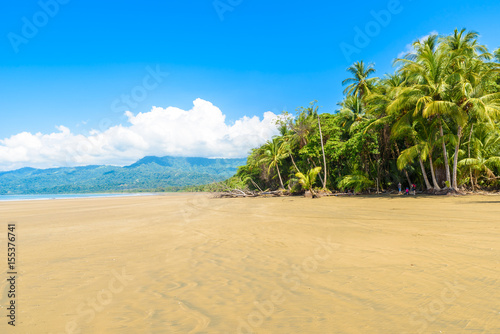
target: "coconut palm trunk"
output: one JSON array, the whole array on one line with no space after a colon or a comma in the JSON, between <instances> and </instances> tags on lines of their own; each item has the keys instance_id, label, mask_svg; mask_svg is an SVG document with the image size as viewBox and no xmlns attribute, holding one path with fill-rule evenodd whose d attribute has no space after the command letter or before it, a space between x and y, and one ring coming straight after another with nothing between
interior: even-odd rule
<instances>
[{"instance_id":1,"label":"coconut palm trunk","mask_svg":"<svg viewBox=\"0 0 500 334\"><path fill-rule=\"evenodd\" d=\"M298 172L300 173L300 171L297 166L294 160L293 155L291 152L291 150L289 154L289 155L295 168L297 171Z\"/></svg>"},{"instance_id":2,"label":"coconut palm trunk","mask_svg":"<svg viewBox=\"0 0 500 334\"><path fill-rule=\"evenodd\" d=\"M472 124L471 129L469 134L468 149L468 157L470 160L471 156L471 149L470 145L471 143L474 126L474 124ZM469 167L470 177L470 181L472 189L473 192L474 190L474 185L472 171L472 167Z\"/></svg>"},{"instance_id":3,"label":"coconut palm trunk","mask_svg":"<svg viewBox=\"0 0 500 334\"><path fill-rule=\"evenodd\" d=\"M433 164L432 154L430 152L429 154L429 158L431 173L432 180L433 182L434 190L438 191L441 190L441 189L436 179L435 173L434 169Z\"/></svg>"},{"instance_id":4,"label":"coconut palm trunk","mask_svg":"<svg viewBox=\"0 0 500 334\"><path fill-rule=\"evenodd\" d=\"M448 157L445 140L444 139L444 135L441 118L440 117L439 124L439 128L441 140L442 141L443 155L445 165L446 177L449 186L450 184L451 186L451 180L450 169L449 164Z\"/></svg>"},{"instance_id":5,"label":"coconut palm trunk","mask_svg":"<svg viewBox=\"0 0 500 334\"><path fill-rule=\"evenodd\" d=\"M319 129L320 137L322 152L323 157L324 169L323 168L324 174L323 189L326 189L327 178L327 174L326 159L324 148L323 139L320 121L319 115L317 115L318 121L318 125Z\"/></svg>"},{"instance_id":6,"label":"coconut palm trunk","mask_svg":"<svg viewBox=\"0 0 500 334\"><path fill-rule=\"evenodd\" d=\"M457 191L458 191L457 175L458 163L458 157L460 144L462 133L462 127L458 125L457 138L457 142L455 148L453 166L453 181L452 188Z\"/></svg>"},{"instance_id":7,"label":"coconut palm trunk","mask_svg":"<svg viewBox=\"0 0 500 334\"><path fill-rule=\"evenodd\" d=\"M427 190L431 190L432 188L431 184L429 182L426 172L424 164L422 158L419 158L419 161L422 173Z\"/></svg>"},{"instance_id":8,"label":"coconut palm trunk","mask_svg":"<svg viewBox=\"0 0 500 334\"><path fill-rule=\"evenodd\" d=\"M281 189L284 189L284 185L282 180L280 171L278 165L276 165L276 168L280 183L281 187Z\"/></svg>"}]
</instances>

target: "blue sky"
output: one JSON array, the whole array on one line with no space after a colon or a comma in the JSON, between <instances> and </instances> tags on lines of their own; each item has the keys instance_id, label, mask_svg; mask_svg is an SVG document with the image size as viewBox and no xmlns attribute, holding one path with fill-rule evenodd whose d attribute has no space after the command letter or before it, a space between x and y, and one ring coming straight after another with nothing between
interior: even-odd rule
<instances>
[{"instance_id":1,"label":"blue sky","mask_svg":"<svg viewBox=\"0 0 500 334\"><path fill-rule=\"evenodd\" d=\"M75 135L87 135L93 128L103 132L109 127L130 124L121 107L119 112L111 105L141 85L152 69L158 69L163 73L160 81L151 83L145 95L126 108L133 114L149 112L152 107L175 107L188 111L198 97L221 109L228 127L245 116L262 118L266 110L278 114L283 110L292 111L317 99L324 112L333 112L342 97L341 81L347 76L345 69L355 60L374 62L379 76L392 71L392 61L413 41L434 31L445 34L462 27L480 32L480 41L493 50L500 46L499 4L488 1L368 1L346 2L320 1L207 0L189 1L112 1L42 0L38 1L9 1L0 14L0 71L1 109L0 140L23 132L48 134L59 131L54 127L64 125ZM356 27L364 30L375 22L373 12L379 13L397 8L372 35L367 43L348 59L342 51L341 44L355 46ZM35 24L36 31L31 31L25 25Z\"/></svg>"}]
</instances>

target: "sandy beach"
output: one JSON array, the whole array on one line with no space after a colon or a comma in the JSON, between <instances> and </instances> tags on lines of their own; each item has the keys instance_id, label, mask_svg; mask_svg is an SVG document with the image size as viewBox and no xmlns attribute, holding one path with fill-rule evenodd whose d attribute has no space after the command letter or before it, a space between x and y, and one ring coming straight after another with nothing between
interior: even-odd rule
<instances>
[{"instance_id":1,"label":"sandy beach","mask_svg":"<svg viewBox=\"0 0 500 334\"><path fill-rule=\"evenodd\" d=\"M313 200L302 198L210 199L206 194L177 194L162 196L6 202L0 202L2 265L6 277L7 223L16 223L17 270L16 327L7 325L8 282L3 278L0 286L2 311L1 333L380 333L500 333L500 196L438 197L332 197Z\"/></svg>"}]
</instances>

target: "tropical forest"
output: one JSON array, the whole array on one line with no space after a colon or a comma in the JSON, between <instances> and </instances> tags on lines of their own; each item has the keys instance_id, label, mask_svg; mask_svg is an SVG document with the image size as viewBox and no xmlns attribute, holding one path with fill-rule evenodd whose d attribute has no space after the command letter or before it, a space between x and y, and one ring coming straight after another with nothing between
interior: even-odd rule
<instances>
[{"instance_id":1,"label":"tropical forest","mask_svg":"<svg viewBox=\"0 0 500 334\"><path fill-rule=\"evenodd\" d=\"M283 189L290 191L319 190L338 192L384 192L397 190L400 183L405 188L415 184L419 191L438 194L471 191L499 190L500 186L500 48L493 51L478 42L478 33L462 29L445 36L431 35L412 44L412 50L400 58L394 60L394 72L378 77L374 64L358 61L347 69L346 79L341 83L345 87L343 100L339 102L337 110L330 112L320 110L316 101L298 109L296 115L284 112L277 122L280 134L259 147L253 149L246 162L228 182L232 185L254 190Z\"/></svg>"}]
</instances>

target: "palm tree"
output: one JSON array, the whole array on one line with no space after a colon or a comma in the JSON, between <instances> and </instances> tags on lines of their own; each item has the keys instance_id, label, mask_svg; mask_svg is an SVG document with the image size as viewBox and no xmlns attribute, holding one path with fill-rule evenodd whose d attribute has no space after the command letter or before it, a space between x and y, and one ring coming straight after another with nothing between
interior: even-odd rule
<instances>
[{"instance_id":1,"label":"palm tree","mask_svg":"<svg viewBox=\"0 0 500 334\"><path fill-rule=\"evenodd\" d=\"M339 125L346 129L349 133L352 128L361 122L366 119L365 107L361 100L358 96L348 96L341 102L337 104L341 107L337 111Z\"/></svg>"},{"instance_id":2,"label":"palm tree","mask_svg":"<svg viewBox=\"0 0 500 334\"><path fill-rule=\"evenodd\" d=\"M468 58L472 58L478 56L482 59L491 59L491 54L489 54L487 47L478 43L477 39L480 35L474 31L468 31L467 33L464 27L460 32L457 28L452 35L442 37L441 40L443 46L448 53L455 61L462 62Z\"/></svg>"},{"instance_id":3,"label":"palm tree","mask_svg":"<svg viewBox=\"0 0 500 334\"><path fill-rule=\"evenodd\" d=\"M309 118L315 118L317 119L320 138L321 147L323 159L324 175L324 179L322 180L323 188L324 189L326 189L327 177L327 173L326 158L324 148L323 136L322 134L320 118L318 112L318 106L314 106L317 101L313 101L312 103L311 101L309 108L306 109Z\"/></svg>"},{"instance_id":4,"label":"palm tree","mask_svg":"<svg viewBox=\"0 0 500 334\"><path fill-rule=\"evenodd\" d=\"M274 137L271 141L267 141L261 148L262 152L262 157L259 162L265 163L268 167L268 173L272 168L276 168L277 174L279 178L281 189L284 189L284 186L279 167L280 162L288 156L286 145L281 137Z\"/></svg>"},{"instance_id":5,"label":"palm tree","mask_svg":"<svg viewBox=\"0 0 500 334\"><path fill-rule=\"evenodd\" d=\"M456 104L453 117L456 122L457 128L455 150L453 158L453 168L452 187L456 190L458 189L457 174L460 143L464 128L467 122L472 115L484 118L490 118L490 113L495 113L497 106L495 102L497 98L495 94L491 95L488 92L491 76L487 65L481 61L484 59L492 59L485 46L477 43L478 34L472 31L466 32L465 28L459 32L455 29L454 34L442 38L442 46L443 50L450 58L450 73L448 81L450 86L451 98L451 102Z\"/></svg>"},{"instance_id":6,"label":"palm tree","mask_svg":"<svg viewBox=\"0 0 500 334\"><path fill-rule=\"evenodd\" d=\"M401 90L408 85L408 79L399 72L394 74L386 74L385 76L366 99L366 119L373 118L377 118L371 121L365 130L365 133L374 128L379 128L379 144L380 158L381 162L377 161L377 179L380 180L380 166L383 161L385 156L386 162L390 155L393 147L399 152L399 148L396 142L392 140L390 133L393 126L397 119L402 116L399 114L388 114L388 107L398 96ZM403 169L409 184L411 184L407 170ZM386 170L390 168L390 164L386 166Z\"/></svg>"},{"instance_id":7,"label":"palm tree","mask_svg":"<svg viewBox=\"0 0 500 334\"><path fill-rule=\"evenodd\" d=\"M421 118L412 121L409 114L405 114L400 120L393 125L392 130L392 135L395 137L406 137L413 145L402 151L397 160L397 167L401 170L418 158L422 174L427 190L432 190L433 188L429 182L424 164L424 162L432 153L432 141L425 135L429 133L428 129L429 125L427 121ZM440 189L436 182L431 159L431 172L435 191Z\"/></svg>"},{"instance_id":8,"label":"palm tree","mask_svg":"<svg viewBox=\"0 0 500 334\"><path fill-rule=\"evenodd\" d=\"M449 88L447 82L447 70L450 60L444 50L437 48L437 35L432 35L423 41L417 41L413 43L415 51L406 55L403 59L396 59L395 63L401 65L400 71L402 75L406 76L411 84L407 87L402 89L397 98L388 106L388 111L393 114L397 114L402 111L408 111L413 110L413 115L422 117L431 121L437 119L439 134L441 139L447 184L451 184L451 179L448 156L446 146L446 141L444 135L444 117L447 116L455 115L457 107L453 102L449 101Z\"/></svg>"},{"instance_id":9,"label":"palm tree","mask_svg":"<svg viewBox=\"0 0 500 334\"><path fill-rule=\"evenodd\" d=\"M368 178L365 174L359 171L355 171L353 174L347 175L338 183L339 188L343 190L347 188L352 189L356 192L360 192L364 190L374 186L374 182Z\"/></svg>"},{"instance_id":10,"label":"palm tree","mask_svg":"<svg viewBox=\"0 0 500 334\"><path fill-rule=\"evenodd\" d=\"M477 175L477 172L484 173L489 180L497 179L494 173L495 168L500 169L500 134L495 127L485 126L479 134L480 138L474 141L474 152L475 158L467 158L460 161L458 166L466 166L472 169ZM473 189L475 188L474 181L471 174L471 182Z\"/></svg>"},{"instance_id":11,"label":"palm tree","mask_svg":"<svg viewBox=\"0 0 500 334\"><path fill-rule=\"evenodd\" d=\"M290 120L288 126L293 133L293 137L292 141L298 144L299 148L300 149L306 145L307 145L309 135L312 131L315 120L310 117L305 110L302 109L298 116L294 120Z\"/></svg>"},{"instance_id":12,"label":"palm tree","mask_svg":"<svg viewBox=\"0 0 500 334\"><path fill-rule=\"evenodd\" d=\"M317 167L312 169L311 169L305 174L299 172L295 174L296 176L299 180L299 182L305 190L309 190L313 196L314 198L315 194L313 187L317 176L321 170L321 167Z\"/></svg>"},{"instance_id":13,"label":"palm tree","mask_svg":"<svg viewBox=\"0 0 500 334\"><path fill-rule=\"evenodd\" d=\"M342 83L343 86L347 86L344 91L344 94L351 96L356 96L363 100L366 95L369 94L374 85L378 78L369 78L369 76L375 73L374 65L372 64L365 65L364 61L359 61L350 66L347 71L351 73L352 77L345 79Z\"/></svg>"},{"instance_id":14,"label":"palm tree","mask_svg":"<svg viewBox=\"0 0 500 334\"><path fill-rule=\"evenodd\" d=\"M297 172L300 172L300 170L296 164L295 160L293 156L293 152L295 149L297 145L296 137L294 133L290 130L287 128L282 132L283 144L285 148L288 153L288 155L291 159L293 165Z\"/></svg>"},{"instance_id":15,"label":"palm tree","mask_svg":"<svg viewBox=\"0 0 500 334\"><path fill-rule=\"evenodd\" d=\"M308 144L309 136L313 130L316 122L317 122L318 126L322 151L323 161L325 174L323 179L321 181L325 190L327 179L326 166L326 157L324 149L323 137L321 129L321 124L317 106L315 106L317 100L310 103L308 108L301 107L299 110L299 114L295 120L289 120L288 126L292 133L291 138L288 138L288 141L292 147L297 144L299 149L301 149ZM294 161L294 165L298 172L298 169ZM315 165L314 160L311 164ZM311 162L308 156L307 160Z\"/></svg>"}]
</instances>

